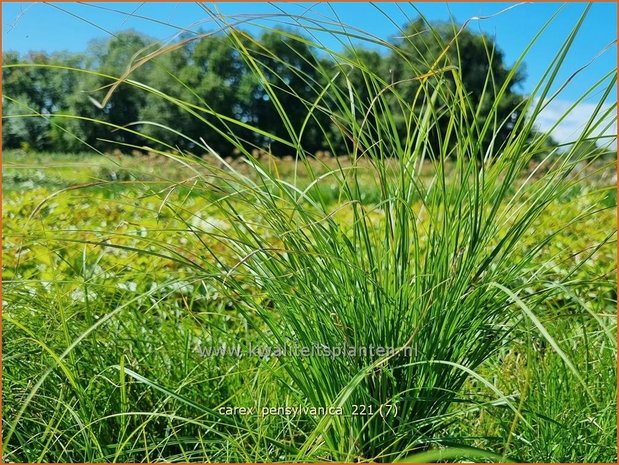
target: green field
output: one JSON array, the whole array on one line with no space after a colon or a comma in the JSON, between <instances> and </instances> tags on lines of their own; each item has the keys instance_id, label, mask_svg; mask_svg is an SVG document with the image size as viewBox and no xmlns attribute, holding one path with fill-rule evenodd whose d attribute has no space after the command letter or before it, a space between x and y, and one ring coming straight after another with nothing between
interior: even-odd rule
<instances>
[{"instance_id":1,"label":"green field","mask_svg":"<svg viewBox=\"0 0 619 465\"><path fill-rule=\"evenodd\" d=\"M509 60L492 36L465 23L437 22L400 10L402 26L394 37L381 38L313 12L259 16L258 33L243 30L249 17L227 18L204 4L201 13L218 32L185 31L164 44L131 30L91 45L85 53L3 53L2 457L4 462L360 463L505 462L615 463L617 459L617 261L616 64L597 65L614 44L594 44L600 52L579 68L571 58L582 51L581 31L593 6L563 5ZM525 65L536 52L541 66L533 84L525 79ZM537 45L561 33L554 53ZM333 49L321 42L322 35L334 36ZM556 19L564 8L570 25Z\"/></svg>"},{"instance_id":2,"label":"green field","mask_svg":"<svg viewBox=\"0 0 619 465\"><path fill-rule=\"evenodd\" d=\"M278 340L266 321L223 292L206 264L216 256L223 266L234 267L239 257L220 237L240 233L216 205L225 190L208 182L209 177L192 178L189 168L159 156L96 156L7 152L3 161L3 413L6 461L209 461L226 462L290 460L300 456L308 460L361 459L347 454L360 448L345 443L337 454L312 437L328 415L219 415L220 406L265 407L320 406L320 400L306 398L284 365L298 362L284 357L210 357L204 347L261 345ZM420 460L469 458L487 460L493 456L463 448L478 448L516 461L609 462L616 460L616 296L615 189L610 186L613 166L599 163L580 175L587 178L553 201L525 233L511 260L516 260L560 225L567 224L521 273L537 273L528 295L522 295L538 326L512 302L504 308L518 324L466 381L446 411L427 419L430 429L419 425L419 454L450 450L447 455L418 455ZM339 200L338 183L325 183L313 191L343 233L352 231L353 210ZM242 201L229 204L273 247L283 244L273 225ZM229 277L266 309L273 309L273 298L251 275L240 272ZM377 232L385 224L385 211L376 205L377 189L367 165L365 206ZM295 169L293 161L270 160L264 165L292 182ZM346 423L371 417L352 418L347 405L330 431L346 435ZM308 185L303 169L298 169L297 184ZM571 226L568 221L585 212L591 212ZM314 160L311 165L316 171L328 169ZM555 285L563 291L543 294ZM428 180L433 168L426 166Z\"/></svg>"}]
</instances>

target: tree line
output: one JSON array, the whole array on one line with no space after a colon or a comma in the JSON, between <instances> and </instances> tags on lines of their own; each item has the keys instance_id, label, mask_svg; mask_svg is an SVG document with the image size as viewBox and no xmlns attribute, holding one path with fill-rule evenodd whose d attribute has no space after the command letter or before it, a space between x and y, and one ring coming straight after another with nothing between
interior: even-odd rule
<instances>
[{"instance_id":1,"label":"tree line","mask_svg":"<svg viewBox=\"0 0 619 465\"><path fill-rule=\"evenodd\" d=\"M203 143L224 156L230 155L233 145L264 148L277 155L293 154L290 133L301 134L297 144L310 154L320 150L341 154L351 151L351 137L340 127L328 103L352 95L359 119L379 116L375 96L391 86L397 86L400 101L384 99L379 104L388 105L393 124L399 137L406 137L407 116L401 102L412 101L418 96L420 81L414 77L436 69L457 69L458 73L442 72L441 78L454 88L458 78L479 118L486 112L498 116L496 130L483 141L498 148L509 134L522 111L523 98L517 90L524 77L523 73L513 73L492 38L465 29L458 34L457 46L447 46L457 32L453 25L437 23L431 25L420 19L409 23L384 51L358 46L346 48L335 54L322 53L311 41L294 31L268 30L256 37L239 30L180 38L179 44L134 69L104 105L99 105L112 84L141 56L159 50L157 42L134 31L121 32L109 39L93 41L83 53L3 52L3 143L5 148L26 148L39 151L79 152L92 148L105 151L115 148L171 147L185 151L198 151ZM506 83L497 112L490 112L498 90ZM285 119L273 106L280 105L285 111ZM337 63L341 57L349 66ZM435 137L440 144L440 129Z\"/></svg>"}]
</instances>

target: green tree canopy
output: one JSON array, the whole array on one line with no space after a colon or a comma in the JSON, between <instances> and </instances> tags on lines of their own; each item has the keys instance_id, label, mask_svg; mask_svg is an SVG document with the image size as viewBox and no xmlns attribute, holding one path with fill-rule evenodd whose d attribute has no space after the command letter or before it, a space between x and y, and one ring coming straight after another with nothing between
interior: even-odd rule
<instances>
[{"instance_id":1,"label":"green tree canopy","mask_svg":"<svg viewBox=\"0 0 619 465\"><path fill-rule=\"evenodd\" d=\"M493 153L500 149L522 111L517 87L523 78L522 72L512 72L492 37L450 24L431 24L419 18L408 25L383 53L361 46L351 46L327 58L315 50L313 41L290 29L268 29L257 38L239 29L181 37L183 47L166 47L134 31L123 32L110 39L92 42L85 54L58 54L32 53L23 57L11 52L4 53L3 79L4 139L7 148L28 144L39 150L83 150L86 144L103 150L113 148L106 140L126 146L168 148L202 152L202 141L223 156L231 155L231 140L241 141L244 148L267 148L277 155L295 154L298 149L310 154L325 148L341 155L353 151L354 128L338 127L338 111L354 111L357 122L366 126L364 145L390 140L404 144L408 112L420 107L421 101L414 102L422 81L429 91L440 87L435 128L431 134L436 146L444 146L446 128L439 114L460 98L469 107L466 123L479 146L475 153ZM139 58L158 49L163 53L135 68L128 77L170 96L166 99L125 82L117 86L110 100L102 107L98 106L110 88ZM391 89L392 99L375 99L376 94ZM16 118L23 114L40 114L44 117ZM50 120L51 114L74 115ZM482 132L488 114L494 118ZM392 119L382 117L388 109ZM497 112L490 111L493 105L500 106Z\"/></svg>"},{"instance_id":2,"label":"green tree canopy","mask_svg":"<svg viewBox=\"0 0 619 465\"><path fill-rule=\"evenodd\" d=\"M430 74L434 76L425 80L431 86L438 86L440 80L447 81L447 85L441 93L437 104L448 105L449 101L460 97L456 93L457 84L464 90L469 111L469 125L474 125L477 131L481 130L489 113L496 119L490 122L490 130L483 134L479 134L479 143L483 145L483 151L493 152L499 149L510 133L521 111L520 104L522 99L515 90L525 77L521 69L513 72L504 61L504 56L493 39L486 34L475 34L467 28L459 28L453 23L438 23L430 24L422 19L416 19L403 28L401 37L393 41L395 47L385 61L385 71L389 82L396 83L404 99L414 99L422 81L420 77ZM438 142L445 130L439 123L435 136ZM489 111L497 100L499 107L497 112ZM505 93L500 99L496 99L501 92Z\"/></svg>"},{"instance_id":3,"label":"green tree canopy","mask_svg":"<svg viewBox=\"0 0 619 465\"><path fill-rule=\"evenodd\" d=\"M141 54L146 52L151 40L136 32L128 31L119 34L107 41L94 41L89 47L88 53L92 61L92 67L97 72L89 73L80 73L79 81L67 103L67 110L72 115L78 117L69 119L66 124L67 130L71 135L65 138L66 147L82 151L85 143L91 146L109 148L109 144L101 143L106 140L113 140L117 143L129 145L141 145L143 140L139 133L140 127L132 125L139 120L140 110L144 107L146 100L146 92L128 83L124 83L118 86L108 103L101 108L97 103L102 101L110 86L127 71L130 66ZM148 63L133 72L130 78L135 81L145 82L152 64ZM119 129L127 127L130 131Z\"/></svg>"}]
</instances>

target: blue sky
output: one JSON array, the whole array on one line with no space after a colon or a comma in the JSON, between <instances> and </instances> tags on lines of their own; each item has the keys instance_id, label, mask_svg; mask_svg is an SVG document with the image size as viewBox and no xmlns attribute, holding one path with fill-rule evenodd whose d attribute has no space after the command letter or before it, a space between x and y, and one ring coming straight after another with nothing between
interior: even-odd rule
<instances>
[{"instance_id":1,"label":"blue sky","mask_svg":"<svg viewBox=\"0 0 619 465\"><path fill-rule=\"evenodd\" d=\"M448 20L452 15L459 24L473 17L493 16L486 19L474 19L468 24L471 30L485 32L493 36L504 54L507 64L512 64L548 20L556 13L555 18L525 58L527 78L520 90L524 93L530 93L585 8L585 3L529 3L525 4L480 2L460 3L335 3L330 5L317 3L208 3L204 4L226 15L249 15L287 12L297 14L306 13L315 18L336 19L385 39L398 35L398 28L417 15L415 7L430 20ZM179 30L212 29L213 24L206 12L196 3L171 2L167 3L64 3L2 2L2 46L4 50L84 51L90 40L128 29L133 29L163 41L172 40ZM618 65L616 43L605 50L617 37L617 3L594 3L566 61L558 82L564 82L577 69L597 58L564 89L546 118L542 114L541 125L549 124L557 111L574 101L598 79ZM564 139L592 109L593 96L579 108L580 118L557 130ZM333 37L322 35L318 38L331 48L339 47L338 41ZM247 23L245 28L255 32L258 28ZM263 19L264 24L274 24L274 19ZM611 97L612 104L617 99L614 91Z\"/></svg>"}]
</instances>

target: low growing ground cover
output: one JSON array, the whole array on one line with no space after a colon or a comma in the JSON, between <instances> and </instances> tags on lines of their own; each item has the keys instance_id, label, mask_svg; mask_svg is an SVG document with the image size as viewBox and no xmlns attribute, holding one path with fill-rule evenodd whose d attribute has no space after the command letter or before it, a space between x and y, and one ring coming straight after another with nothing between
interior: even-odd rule
<instances>
[{"instance_id":1,"label":"low growing ground cover","mask_svg":"<svg viewBox=\"0 0 619 465\"><path fill-rule=\"evenodd\" d=\"M4 235L3 248L3 378L4 434L12 433L4 452L9 461L273 461L294 459L317 427L321 417L264 415L218 415L219 406L272 407L313 405L290 385L293 381L283 368L286 357L210 356L204 348L265 345L260 333L269 329L261 319L244 310L205 276L197 276L191 262L201 267L209 249L227 267L235 266L234 254L214 237L234 229L198 186L163 190L141 178L136 157L120 156L114 169L132 174L130 179L111 181L101 186L66 189L102 180L111 162L96 156L78 161L68 170L62 155L48 155L27 167L22 153L5 154L3 216ZM545 232L592 208L600 212L562 230L553 242L544 247L536 264L546 286L565 285L565 292L530 307L547 336L527 317L477 370L448 411L431 421L443 425L441 436L426 435L423 442L435 445L429 450L457 450L445 459L469 458L474 447L519 461L612 461L615 456L615 274L616 262L614 238L598 249L615 220L615 195L609 186L611 167L601 164L589 170L586 184L554 201L522 239L521 255L536 244ZM238 212L275 246L282 242L261 219L239 201ZM273 305L252 278L239 273L235 278L266 309ZM334 219L345 231L354 218L334 197L327 200ZM385 221L384 212L370 201L366 204L379 231ZM160 159L163 177L179 176L177 168ZM330 453L317 447L307 458L329 461ZM577 371L573 373L548 341L553 340ZM279 161L279 171L290 170L290 161ZM564 275L582 262L567 282Z\"/></svg>"}]
</instances>

